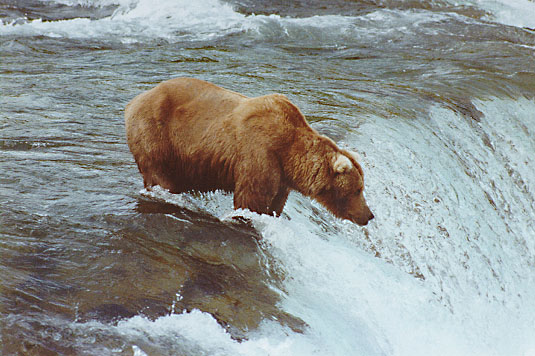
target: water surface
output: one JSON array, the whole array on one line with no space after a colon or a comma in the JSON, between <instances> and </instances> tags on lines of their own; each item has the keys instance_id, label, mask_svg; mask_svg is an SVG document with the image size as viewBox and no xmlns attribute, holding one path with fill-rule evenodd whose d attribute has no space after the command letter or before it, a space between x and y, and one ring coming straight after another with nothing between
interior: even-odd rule
<instances>
[{"instance_id":1,"label":"water surface","mask_svg":"<svg viewBox=\"0 0 535 356\"><path fill-rule=\"evenodd\" d=\"M531 1L331 1L220 1L28 0L0 2L0 354L155 355L526 355L535 352L535 172L535 4ZM317 203L293 193L281 219L242 212L251 222L233 220L232 197L221 193L172 195L164 191L146 192L124 137L123 108L134 96L166 79L190 75L251 96L282 92L301 108L314 128L362 156L367 199L377 218L365 228L336 219Z\"/></svg>"}]
</instances>

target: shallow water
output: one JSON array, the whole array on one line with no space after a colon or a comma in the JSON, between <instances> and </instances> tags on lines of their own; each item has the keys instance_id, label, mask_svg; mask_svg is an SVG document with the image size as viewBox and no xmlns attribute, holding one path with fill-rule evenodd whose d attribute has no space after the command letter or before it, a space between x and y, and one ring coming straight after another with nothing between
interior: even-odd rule
<instances>
[{"instance_id":1,"label":"shallow water","mask_svg":"<svg viewBox=\"0 0 535 356\"><path fill-rule=\"evenodd\" d=\"M229 2L168 0L159 2L122 0L0 1L0 336L1 354L160 355L526 355L535 354L535 122L535 4L531 1L332 1L263 2L251 0ZM334 218L317 203L292 193L281 219L241 212L250 222L233 219L232 197L221 193L172 195L162 190L147 193L124 138L123 108L133 97L161 81L178 76L194 76L251 96L280 91L298 105L316 130L333 138L339 145L360 152L366 177L366 197L377 219L364 228Z\"/></svg>"}]
</instances>

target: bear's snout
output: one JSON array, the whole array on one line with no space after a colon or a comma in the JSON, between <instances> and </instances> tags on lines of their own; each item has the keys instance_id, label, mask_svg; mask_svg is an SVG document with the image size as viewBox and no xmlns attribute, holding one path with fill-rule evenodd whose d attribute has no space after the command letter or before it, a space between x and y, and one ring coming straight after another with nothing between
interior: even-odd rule
<instances>
[{"instance_id":1,"label":"bear's snout","mask_svg":"<svg viewBox=\"0 0 535 356\"><path fill-rule=\"evenodd\" d=\"M370 211L369 215L368 220L366 223L366 224L370 221L374 219L375 215L374 217L374 214Z\"/></svg>"},{"instance_id":2,"label":"bear's snout","mask_svg":"<svg viewBox=\"0 0 535 356\"><path fill-rule=\"evenodd\" d=\"M353 209L346 211L347 216L349 214L348 219L358 224L359 225L363 226L367 225L370 220L374 219L374 215L371 210L366 203L361 195L359 200L358 198L356 204L352 206Z\"/></svg>"},{"instance_id":3,"label":"bear's snout","mask_svg":"<svg viewBox=\"0 0 535 356\"><path fill-rule=\"evenodd\" d=\"M353 218L349 219L359 225L364 226L366 225L375 217L369 208L367 214L353 217Z\"/></svg>"}]
</instances>

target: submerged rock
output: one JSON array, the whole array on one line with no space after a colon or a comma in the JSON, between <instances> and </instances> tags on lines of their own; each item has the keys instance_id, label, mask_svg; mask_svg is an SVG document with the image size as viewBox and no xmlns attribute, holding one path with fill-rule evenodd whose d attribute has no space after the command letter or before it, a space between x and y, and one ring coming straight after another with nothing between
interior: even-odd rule
<instances>
[{"instance_id":1,"label":"submerged rock","mask_svg":"<svg viewBox=\"0 0 535 356\"><path fill-rule=\"evenodd\" d=\"M92 246L84 250L57 251L51 254L36 250L28 254L28 274L11 295L8 295L4 307L24 319L30 308L39 315L43 313L64 321L65 329L72 322L113 324L136 315L141 315L152 320L162 316L197 309L210 314L225 328L234 339L241 340L247 338L247 332L258 327L263 320L275 320L295 331L302 332L306 324L302 321L278 308L284 275L274 267L277 263L260 246L261 237L249 224L242 222L222 222L214 217L192 212L170 204L140 200L133 215L106 215L92 218L87 224L104 227L105 233L91 241ZM17 340L23 339L30 331L17 326L19 321L13 323L14 328L3 332L10 344L4 346L4 350L52 350L58 345L76 345L78 336L64 330L50 331L49 323L39 323L32 327L31 333L44 336L17 346ZM60 341L54 340L54 333L62 336ZM55 229L52 224L43 229Z\"/></svg>"}]
</instances>

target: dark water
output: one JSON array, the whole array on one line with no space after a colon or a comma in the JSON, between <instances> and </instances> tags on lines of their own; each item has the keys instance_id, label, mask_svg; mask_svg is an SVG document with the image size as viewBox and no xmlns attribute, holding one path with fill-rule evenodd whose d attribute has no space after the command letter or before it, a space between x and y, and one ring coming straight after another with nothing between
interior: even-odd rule
<instances>
[{"instance_id":1,"label":"dark water","mask_svg":"<svg viewBox=\"0 0 535 356\"><path fill-rule=\"evenodd\" d=\"M200 1L4 1L0 4L0 354L161 355L363 355L496 354L527 355L534 351L535 293L535 31L534 2L364 1ZM124 139L123 107L136 95L159 82L177 76L194 76L251 96L282 92L300 107L315 128L363 156L368 198L377 218L367 229L336 220L317 204L296 194L291 196L284 216L279 219L249 215L250 223L233 220L231 198L222 194L170 196L166 193L142 193L142 181Z\"/></svg>"}]
</instances>

